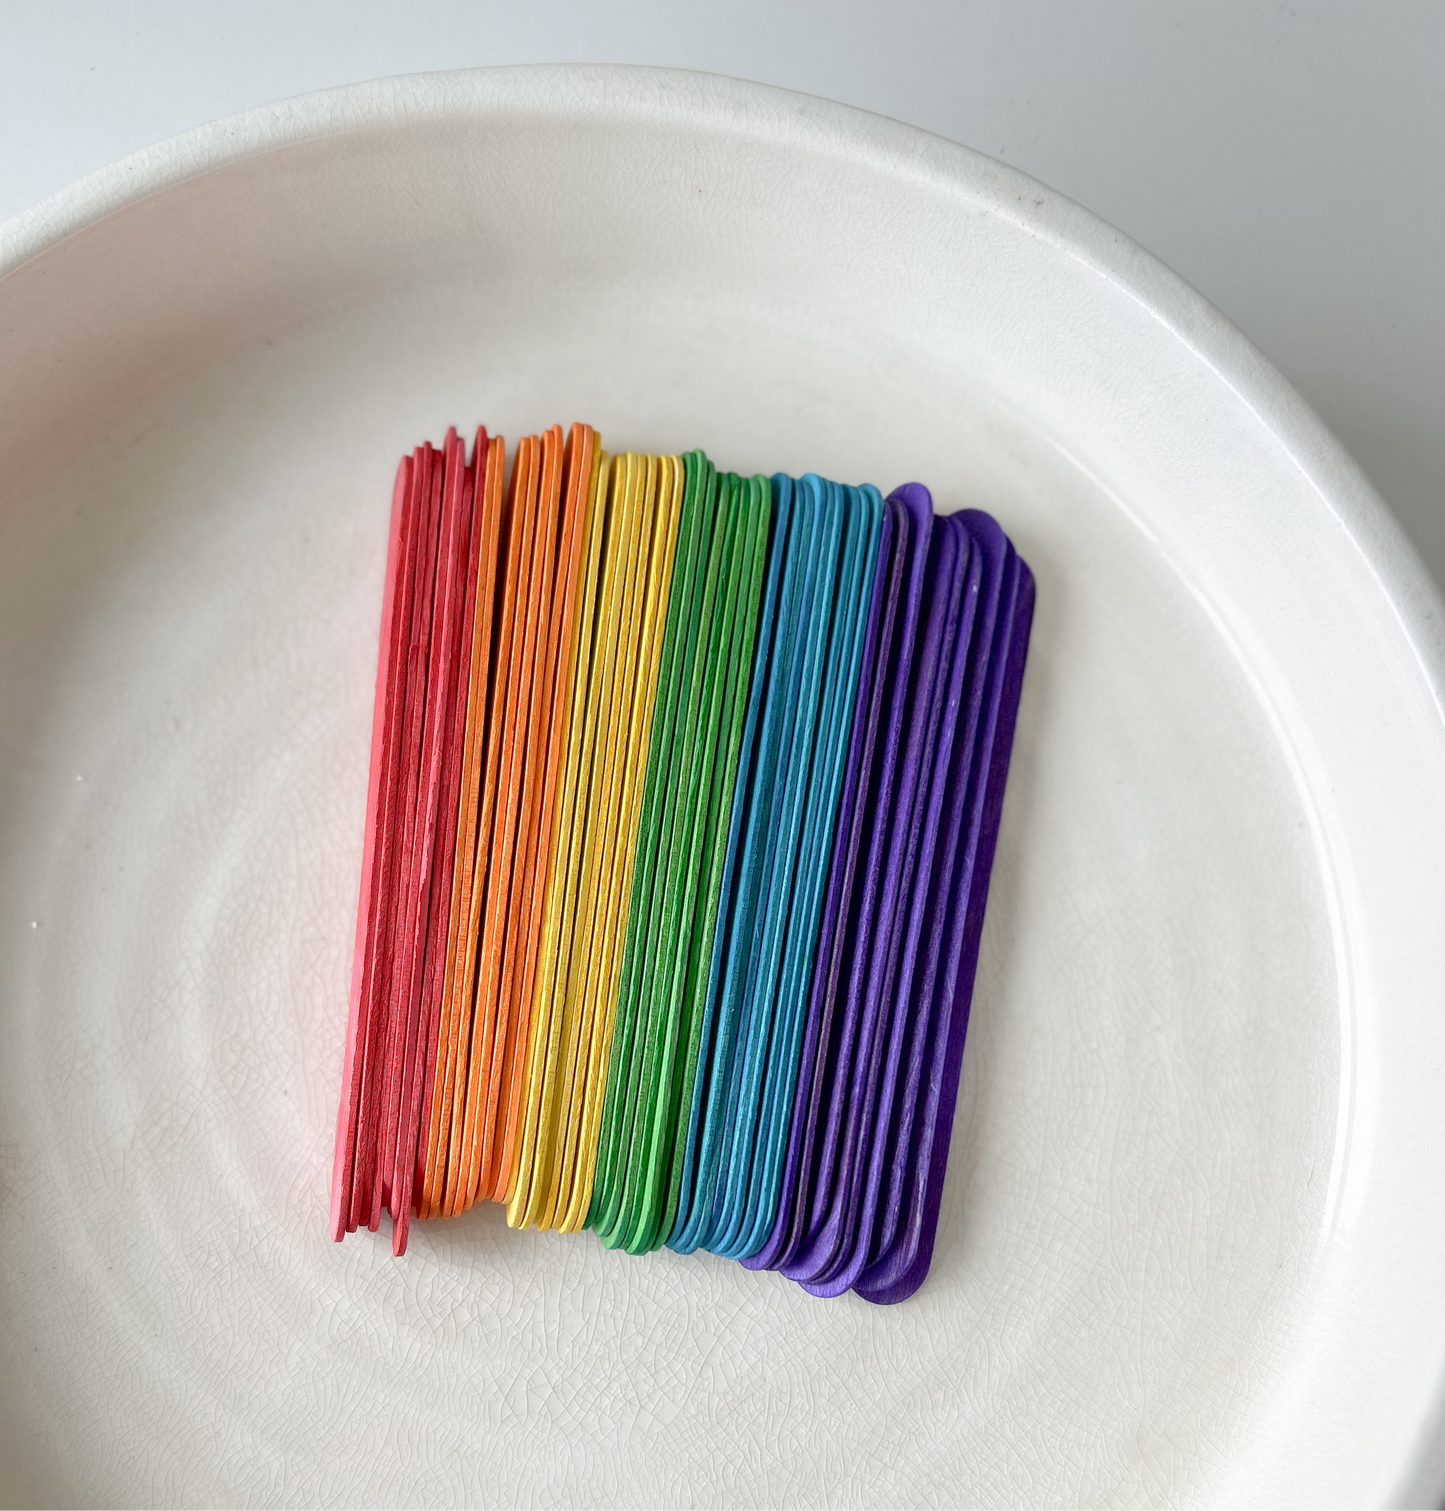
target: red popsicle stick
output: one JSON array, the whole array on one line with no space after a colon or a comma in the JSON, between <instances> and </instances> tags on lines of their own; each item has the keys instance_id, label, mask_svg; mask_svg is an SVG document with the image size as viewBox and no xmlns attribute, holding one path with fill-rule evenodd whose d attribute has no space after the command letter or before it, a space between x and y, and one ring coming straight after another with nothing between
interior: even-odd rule
<instances>
[{"instance_id":1,"label":"red popsicle stick","mask_svg":"<svg viewBox=\"0 0 1445 1511\"><path fill-rule=\"evenodd\" d=\"M502 486L504 442L478 429L473 464L478 513L479 559L474 581L472 643L456 865L441 1018L437 1036L438 1069L431 1097L420 1214L429 1217L442 1214L454 1104L458 1086L465 1087L473 1005L479 924L486 879L485 867L477 862L489 852L492 798L484 782L489 723L492 718L501 576L506 550Z\"/></svg>"},{"instance_id":2,"label":"red popsicle stick","mask_svg":"<svg viewBox=\"0 0 1445 1511\"><path fill-rule=\"evenodd\" d=\"M407 692L401 756L405 778L402 800L401 848L393 910L392 952L383 1036L371 1098L362 1115L371 1119L372 1177L367 1223L374 1232L379 1226L381 1210L390 1204L391 1160L387 1150L394 1141L394 1109L403 1053L408 1003L414 991L418 931L417 908L417 874L423 741L441 515L443 472L440 455L428 444L423 447L424 489L408 652Z\"/></svg>"},{"instance_id":3,"label":"red popsicle stick","mask_svg":"<svg viewBox=\"0 0 1445 1511\"><path fill-rule=\"evenodd\" d=\"M434 452L428 444L413 452L404 561L400 582L405 595L405 610L395 627L399 712L392 734L396 742L393 788L385 797L384 819L389 836L382 852L389 857L389 892L386 909L379 914L377 972L366 1021L349 1228L365 1223L373 1229L378 1226L380 1205L378 1145L387 1052L403 930L404 900L415 805L417 754L420 742L420 699L417 687L417 638L429 632L430 586L424 586L429 543L435 536L433 469Z\"/></svg>"},{"instance_id":4,"label":"red popsicle stick","mask_svg":"<svg viewBox=\"0 0 1445 1511\"><path fill-rule=\"evenodd\" d=\"M389 529L380 630L366 811L356 933L330 1200L331 1239L340 1241L348 1227L364 1049L358 1054L358 1040L364 1030L363 1002L370 1003L378 976L378 937L389 900L388 856L382 854L385 829L382 819L383 791L390 793L395 780L395 751L387 733L399 720L403 693L402 660L396 649L401 618L397 602L405 597L398 587L405 552L403 539L410 493L411 459L403 458L396 473Z\"/></svg>"},{"instance_id":5,"label":"red popsicle stick","mask_svg":"<svg viewBox=\"0 0 1445 1511\"><path fill-rule=\"evenodd\" d=\"M455 982L462 896L469 890L471 859L477 799L474 763L469 752L477 706L477 677L486 678L490 636L478 650L478 599L485 537L489 529L484 510L486 439L484 428L478 435L464 484L469 522L469 540L451 740L443 816L448 819L445 851L438 850L438 863L449 852L450 883L434 894L434 906L443 907L444 952L428 959L428 977L431 981L431 959L437 959L439 970L434 984L435 1004L426 1032L426 1075L417 1114L418 1138L414 1173L415 1209L418 1217L430 1217L429 1171L435 1158L439 1093L445 1082L447 1033Z\"/></svg>"},{"instance_id":6,"label":"red popsicle stick","mask_svg":"<svg viewBox=\"0 0 1445 1511\"><path fill-rule=\"evenodd\" d=\"M462 511L463 456L454 430L449 430L442 449L442 502L426 680L415 839L407 907L407 956L400 1016L393 1021L387 1070L384 1139L381 1148L381 1172L389 1211L394 1223L402 1222L402 1169L409 1184L414 1147L400 1160L404 1136L402 1122L418 1043L426 956L430 940L431 898L448 725L454 683L457 631L462 612L460 586L466 563L465 517Z\"/></svg>"},{"instance_id":7,"label":"red popsicle stick","mask_svg":"<svg viewBox=\"0 0 1445 1511\"><path fill-rule=\"evenodd\" d=\"M472 587L474 500L473 482L465 461L465 445L452 431L446 455L447 528L453 535L446 577L441 589L443 671L439 691L437 742L432 755L439 768L425 943L426 955L419 1002L413 1011L416 1029L409 1031L393 1176L394 1212L393 1251L404 1254L411 1214L424 1084L435 1063L435 1039L446 970L446 949L451 910L459 793L471 654Z\"/></svg>"}]
</instances>

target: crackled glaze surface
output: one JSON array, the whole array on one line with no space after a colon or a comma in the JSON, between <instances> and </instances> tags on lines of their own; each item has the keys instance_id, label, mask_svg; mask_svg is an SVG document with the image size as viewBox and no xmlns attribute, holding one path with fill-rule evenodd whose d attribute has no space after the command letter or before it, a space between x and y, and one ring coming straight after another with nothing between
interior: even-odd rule
<instances>
[{"instance_id":1,"label":"crackled glaze surface","mask_svg":"<svg viewBox=\"0 0 1445 1511\"><path fill-rule=\"evenodd\" d=\"M254 114L114 171L7 228L0 300L0 1078L0 1495L20 1500L276 1503L1319 1503L1406 1497L1433 1472L1422 1439L1440 1375L1443 1115L1429 1083L1445 1044L1437 1019L1445 818L1435 599L1363 482L1280 381L1186 289L1083 213L985 159L843 109L714 79L603 70L525 71L401 80ZM630 1259L581 1238L508 1232L497 1208L417 1229L403 1262L367 1235L327 1242L326 1191L354 908L385 514L394 457L420 437L481 418L508 434L581 417L613 448L703 445L723 465L930 484L941 505L997 512L1038 575L1039 604L933 1276L904 1307L815 1302L784 1281L706 1257Z\"/></svg>"}]
</instances>

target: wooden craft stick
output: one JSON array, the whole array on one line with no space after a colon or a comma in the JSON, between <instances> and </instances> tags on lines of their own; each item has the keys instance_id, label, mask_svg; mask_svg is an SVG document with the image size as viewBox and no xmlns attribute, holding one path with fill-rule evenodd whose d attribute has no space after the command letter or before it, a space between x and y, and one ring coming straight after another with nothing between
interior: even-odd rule
<instances>
[{"instance_id":1,"label":"wooden craft stick","mask_svg":"<svg viewBox=\"0 0 1445 1511\"><path fill-rule=\"evenodd\" d=\"M472 1201L489 1194L495 1184L495 1166L504 1076L518 1013L517 995L530 913L531 892L528 885L536 840L537 788L545 768L545 711L541 683L545 665L554 587L561 475L561 431L555 426L538 441L534 453L536 477L529 482L537 498L521 694L517 714L519 729L514 783L517 794L517 828L502 968L498 988L497 1024L487 1069L483 1102L484 1112L469 1180Z\"/></svg>"},{"instance_id":2,"label":"wooden craft stick","mask_svg":"<svg viewBox=\"0 0 1445 1511\"><path fill-rule=\"evenodd\" d=\"M477 942L473 908L477 854L488 845L489 833L484 826L482 793L487 735L491 716L499 574L505 545L502 491L504 441L477 430L473 467L477 501L473 543L476 556L471 624L471 649L454 880L449 920L446 970L437 1035L437 1071L427 1103L430 1109L425 1143L426 1162L418 1213L425 1218L440 1214L456 1080L466 1074L465 1060L457 1066L469 1043Z\"/></svg>"},{"instance_id":3,"label":"wooden craft stick","mask_svg":"<svg viewBox=\"0 0 1445 1511\"><path fill-rule=\"evenodd\" d=\"M417 1216L429 1217L427 1175L435 1156L436 1104L445 1076L451 993L455 980L460 929L459 898L470 885L468 842L475 842L475 799L468 800L476 765L470 758L477 675L477 594L484 532L485 468L486 446L483 433L474 449L465 484L470 493L470 536L464 592L464 616L460 632L463 658L458 667L453 738L457 767L452 811L451 888L446 900L446 937L437 992L437 1013L429 1037L427 1071L419 1112L419 1138L414 1179Z\"/></svg>"},{"instance_id":4,"label":"wooden craft stick","mask_svg":"<svg viewBox=\"0 0 1445 1511\"><path fill-rule=\"evenodd\" d=\"M493 1201L506 1202L514 1171L518 1122L526 1080L526 1058L545 910L546 890L557 846L558 788L567 750L567 719L579 607L577 599L586 537L590 482L597 435L588 426L573 424L561 465L565 478L554 590L555 609L549 621L547 658L540 686L545 717L544 758L536 791L536 832L523 883L528 901L516 997L516 1017L508 1044L501 1091L491 1185L483 1193Z\"/></svg>"},{"instance_id":5,"label":"wooden craft stick","mask_svg":"<svg viewBox=\"0 0 1445 1511\"><path fill-rule=\"evenodd\" d=\"M556 986L561 1012L542 1083L530 1202L523 1213L523 1225L540 1222L549 1205L560 1135L559 1120L575 1062L583 971L593 922L593 888L596 866L596 835L606 801L605 787L607 768L606 732L629 586L628 570L637 524L636 491L631 457L616 457L611 463L607 484L606 531L592 666L585 705L581 771L565 897L558 938Z\"/></svg>"},{"instance_id":6,"label":"wooden craft stick","mask_svg":"<svg viewBox=\"0 0 1445 1511\"><path fill-rule=\"evenodd\" d=\"M519 994L524 973L539 825L539 792L545 776L550 686L547 680L550 630L557 610L555 595L561 513L563 443L560 427L555 425L540 438L538 472L538 523L534 539L523 704L525 756L521 764L517 838L507 931L499 991L498 1017L484 1100L487 1113L480 1130L480 1151L474 1178L473 1199L489 1199L495 1186L509 1084L507 1076L520 1021L524 1035L531 1002L523 1008Z\"/></svg>"},{"instance_id":7,"label":"wooden craft stick","mask_svg":"<svg viewBox=\"0 0 1445 1511\"><path fill-rule=\"evenodd\" d=\"M470 679L477 540L474 478L466 463L465 443L452 433L446 459L446 491L454 496L453 545L445 587L445 685L439 689L443 722L439 732L440 777L435 824L424 971L416 1032L409 1044L393 1181L399 1213L394 1219L393 1250L398 1255L405 1252L416 1181L424 1097L436 1072L436 1039L446 975L459 812L458 805Z\"/></svg>"},{"instance_id":8,"label":"wooden craft stick","mask_svg":"<svg viewBox=\"0 0 1445 1511\"><path fill-rule=\"evenodd\" d=\"M448 1170L445 1210L449 1216L472 1205L474 1149L496 1024L501 955L504 947L516 826L517 797L512 784L519 740L517 711L522 697L523 649L535 520L537 439L529 436L518 444L508 496L509 537L501 623L502 647L497 660L497 677L505 677L505 696L489 742L488 763L494 772L494 806L490 850L486 860L485 908L481 926L476 993L462 1116L458 1127L454 1110L452 1169Z\"/></svg>"},{"instance_id":9,"label":"wooden craft stick","mask_svg":"<svg viewBox=\"0 0 1445 1511\"><path fill-rule=\"evenodd\" d=\"M403 1016L394 1023L388 1072L385 1136L381 1149L381 1171L394 1228L394 1243L405 1243L408 1203L414 1148L405 1128L405 1112L409 1103L421 1025L426 958L432 943L432 894L436 842L439 831L461 607L461 588L468 546L463 500L464 450L450 429L441 452L442 505L428 658L413 872L407 906L409 916Z\"/></svg>"},{"instance_id":10,"label":"wooden craft stick","mask_svg":"<svg viewBox=\"0 0 1445 1511\"><path fill-rule=\"evenodd\" d=\"M624 711L636 682L636 653L655 500L648 497L649 473L655 489L655 472L650 458L629 455L618 460L628 527L617 575L617 597L600 679L592 794L577 905L578 925L570 967L568 999L571 1021L558 1096L550 1188L540 1207L538 1226L554 1227L559 1210L565 1212L580 1120L607 922L607 900L616 845L619 797L626 756Z\"/></svg>"},{"instance_id":11,"label":"wooden craft stick","mask_svg":"<svg viewBox=\"0 0 1445 1511\"><path fill-rule=\"evenodd\" d=\"M625 941L644 785L680 514L682 465L680 457L656 458L654 525L639 646L627 722L626 761L621 811L616 835L603 950L597 978L595 1016L585 1071L584 1093L576 1140L569 1150L573 1168L565 1171L561 1187L565 1200L555 1223L559 1231L574 1232L581 1229L590 1207L601 1113L605 1093L623 945Z\"/></svg>"},{"instance_id":12,"label":"wooden craft stick","mask_svg":"<svg viewBox=\"0 0 1445 1511\"><path fill-rule=\"evenodd\" d=\"M363 1001L371 1002L378 978L379 936L389 903L389 853L384 850L383 793L389 796L395 781L395 751L389 734L399 719L404 693L394 630L399 624L405 594L398 588L404 554L404 537L410 493L411 459L404 457L397 469L392 500L384 578L358 912L331 1189L330 1226L332 1239L339 1242L347 1231L364 1051L358 1054L358 1038L364 1027Z\"/></svg>"},{"instance_id":13,"label":"wooden craft stick","mask_svg":"<svg viewBox=\"0 0 1445 1511\"><path fill-rule=\"evenodd\" d=\"M510 495L503 490L505 455L498 455L496 476L491 473L492 460L489 448L489 486L496 488L500 504L502 545L499 560L491 675L492 686L471 899L464 937L468 953L466 976L458 985L468 1006L459 1033L445 1179L442 1195L442 1215L451 1216L455 1211L464 1164L466 1105L478 1028L480 967L484 951L483 924L490 883L490 856L495 831L501 775L508 672L515 615L512 611L516 585L511 571L519 525L510 512Z\"/></svg>"},{"instance_id":14,"label":"wooden craft stick","mask_svg":"<svg viewBox=\"0 0 1445 1511\"><path fill-rule=\"evenodd\" d=\"M600 1118L590 1226L602 1233L615 1222L621 1195L621 1173L631 1141L633 1097L650 975L648 967L660 925L671 790L679 756L674 735L679 704L690 675L691 649L701 592L701 563L706 563L712 523L710 512L699 504L699 480L704 469L700 452L683 458L682 495L658 682L653 712L628 916L612 1018L608 1073Z\"/></svg>"},{"instance_id":15,"label":"wooden craft stick","mask_svg":"<svg viewBox=\"0 0 1445 1511\"><path fill-rule=\"evenodd\" d=\"M554 821L558 836L551 866L527 1050L527 1073L515 1169L508 1193L507 1222L519 1227L532 1200L540 1126L550 1071L562 1030L562 1000L566 980L562 946L576 864L581 860L578 830L579 795L585 790L584 741L585 712L591 676L606 524L606 454L595 449L590 480L586 556L570 692L566 760L560 802Z\"/></svg>"},{"instance_id":16,"label":"wooden craft stick","mask_svg":"<svg viewBox=\"0 0 1445 1511\"><path fill-rule=\"evenodd\" d=\"M354 1215L375 1231L385 1197L385 1122L391 1078L399 1064L400 1052L395 1047L398 1016L404 1017L408 950L409 900L413 893L415 826L425 702L425 678L430 635L442 477L439 455L428 443L416 453L414 466L418 496L407 646L406 691L399 757L401 781L396 864L388 946L384 1001L379 1002L363 1076L363 1123L358 1134L358 1157L353 1186L360 1208ZM367 1183L364 1194L356 1188L362 1179Z\"/></svg>"}]
</instances>

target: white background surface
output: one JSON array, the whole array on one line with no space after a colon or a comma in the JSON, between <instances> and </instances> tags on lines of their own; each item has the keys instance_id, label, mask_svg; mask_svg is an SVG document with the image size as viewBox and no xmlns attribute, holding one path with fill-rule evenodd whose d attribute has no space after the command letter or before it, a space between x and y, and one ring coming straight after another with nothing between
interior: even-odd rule
<instances>
[{"instance_id":1,"label":"white background surface","mask_svg":"<svg viewBox=\"0 0 1445 1511\"><path fill-rule=\"evenodd\" d=\"M152 142L239 109L326 86L405 71L536 61L615 61L664 64L728 73L831 97L890 115L1004 158L1111 220L1182 274L1237 323L1323 415L1393 507L1439 581L1445 581L1445 107L1445 5L1433 0L1285 4L1046 0L960 5L927 0L751 0L730 4L680 4L673 0L379 3L375 0L152 0L143 4L0 0L0 220L84 174Z\"/></svg>"}]
</instances>

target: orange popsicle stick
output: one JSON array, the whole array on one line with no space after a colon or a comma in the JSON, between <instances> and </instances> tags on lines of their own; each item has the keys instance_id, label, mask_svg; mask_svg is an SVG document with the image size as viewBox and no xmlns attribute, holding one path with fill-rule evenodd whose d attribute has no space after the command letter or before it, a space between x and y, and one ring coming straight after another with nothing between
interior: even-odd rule
<instances>
[{"instance_id":1,"label":"orange popsicle stick","mask_svg":"<svg viewBox=\"0 0 1445 1511\"><path fill-rule=\"evenodd\" d=\"M458 982L466 1010L460 1014L445 1168L440 1195L440 1214L453 1216L464 1160L466 1104L483 1005L480 999L480 972L485 947L483 923L491 885L491 854L499 812L508 674L516 625L515 601L517 589L515 561L520 545L520 522L513 516L511 495L504 491L505 453L494 440L488 455L488 487L495 490L500 506L500 546L494 617L490 703L482 777L482 796L469 909L463 937L467 952L465 979ZM493 469L493 448L498 451Z\"/></svg>"},{"instance_id":2,"label":"orange popsicle stick","mask_svg":"<svg viewBox=\"0 0 1445 1511\"><path fill-rule=\"evenodd\" d=\"M514 955L521 900L524 791L529 736L528 717L536 658L537 629L546 576L542 546L545 530L540 508L541 441L534 435L520 444L513 472L514 511L523 518L522 571L517 607L520 616L519 634L514 637L498 826L493 841L491 891L484 940L492 946L484 953L479 998L484 990L491 1009L481 1028L479 1053L469 1071L469 1098L458 1208L470 1207L478 1196L482 1144L496 1116L494 1064L498 1047L504 1042L510 995L509 963Z\"/></svg>"},{"instance_id":3,"label":"orange popsicle stick","mask_svg":"<svg viewBox=\"0 0 1445 1511\"><path fill-rule=\"evenodd\" d=\"M463 921L470 887L480 789L479 762L476 755L478 724L485 725L487 676L489 671L491 600L483 594L489 553L494 580L497 519L488 513L485 480L487 447L485 429L479 429L469 472L473 495L473 522L467 576L467 608L462 633L467 650L465 676L458 679L458 702L462 727L458 747L459 763L451 892L439 1006L422 1105L422 1128L415 1175L418 1217L430 1216L430 1177L436 1161L442 1097L446 1086L451 1025Z\"/></svg>"},{"instance_id":4,"label":"orange popsicle stick","mask_svg":"<svg viewBox=\"0 0 1445 1511\"><path fill-rule=\"evenodd\" d=\"M473 1144L495 1035L502 950L505 946L518 801L514 778L519 775L517 749L522 732L519 728L530 569L536 521L537 439L529 436L518 443L508 498L510 529L503 599L502 631L504 652L498 659L497 677L505 676L505 694L500 717L494 723L488 755L489 768L495 764L495 810L487 859L485 906L480 936L476 993L462 1115L459 1120L455 1107L444 1210L447 1216L470 1207L474 1173Z\"/></svg>"},{"instance_id":5,"label":"orange popsicle stick","mask_svg":"<svg viewBox=\"0 0 1445 1511\"><path fill-rule=\"evenodd\" d=\"M525 752L521 771L517 842L506 944L503 954L496 1033L490 1060L473 1200L489 1193L495 1181L494 1168L505 1070L519 1015L518 994L530 921L531 882L535 864L538 823L538 792L545 774L547 691L544 686L550 623L554 602L561 481L562 440L560 426L554 426L541 437L537 529L534 545L526 652L529 664L524 673Z\"/></svg>"},{"instance_id":6,"label":"orange popsicle stick","mask_svg":"<svg viewBox=\"0 0 1445 1511\"><path fill-rule=\"evenodd\" d=\"M458 838L458 855L449 926L448 973L438 1034L439 1069L433 1089L426 1145L427 1151L420 1216L441 1215L448 1153L458 1087L465 1087L474 995L479 923L486 878L484 861L489 851L495 784L487 780L487 743L500 709L501 688L496 677L500 586L507 544L503 502L504 441L478 429L474 457L479 503L479 558L475 584L470 679Z\"/></svg>"},{"instance_id":7,"label":"orange popsicle stick","mask_svg":"<svg viewBox=\"0 0 1445 1511\"><path fill-rule=\"evenodd\" d=\"M572 425L563 458L562 518L545 668L542 689L545 715L544 760L536 807L536 835L524 885L529 902L514 1022L510 1032L498 1109L495 1158L483 1194L495 1201L506 1201L515 1168L518 1124L526 1082L526 1059L549 872L555 861L557 843L556 812L559 800L558 784L566 754L568 705L573 672L580 579L596 433L588 425Z\"/></svg>"}]
</instances>

